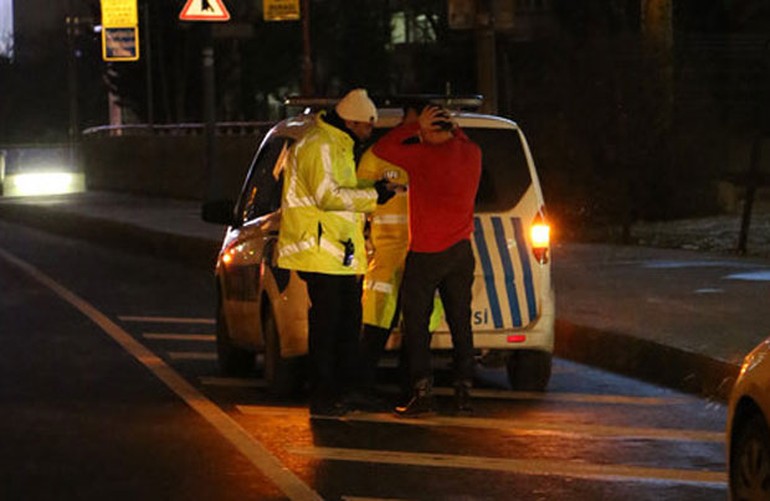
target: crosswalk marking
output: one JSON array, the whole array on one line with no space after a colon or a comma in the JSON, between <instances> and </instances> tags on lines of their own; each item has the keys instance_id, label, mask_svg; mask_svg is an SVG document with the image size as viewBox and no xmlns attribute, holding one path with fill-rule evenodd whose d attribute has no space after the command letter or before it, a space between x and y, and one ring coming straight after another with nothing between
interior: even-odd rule
<instances>
[{"instance_id":1,"label":"crosswalk marking","mask_svg":"<svg viewBox=\"0 0 770 501\"><path fill-rule=\"evenodd\" d=\"M214 325L216 320L209 318L200 318L178 317L165 317L143 316L118 316L118 319L124 322L135 322L158 323L168 323L191 324L199 324Z\"/></svg>"},{"instance_id":2,"label":"crosswalk marking","mask_svg":"<svg viewBox=\"0 0 770 501\"><path fill-rule=\"evenodd\" d=\"M655 468L612 464L597 464L578 461L538 459L529 458L521 459L469 456L433 453L321 447L295 447L287 449L290 453L319 459L401 465L485 470L542 476L558 476L608 481L650 481L677 484L690 484L722 487L726 485L726 472L695 470Z\"/></svg>"},{"instance_id":3,"label":"crosswalk marking","mask_svg":"<svg viewBox=\"0 0 770 501\"><path fill-rule=\"evenodd\" d=\"M217 358L216 353L206 352L183 352L171 351L166 353L170 359L175 360L216 360Z\"/></svg>"},{"instance_id":4,"label":"crosswalk marking","mask_svg":"<svg viewBox=\"0 0 770 501\"><path fill-rule=\"evenodd\" d=\"M505 389L473 388L470 395L475 398L511 400L565 401L579 403L615 404L632 405L667 405L689 403L691 399L676 397L650 397L615 395L587 394L547 392L531 392L513 391ZM454 390L450 388L435 387L433 392L438 395L453 395Z\"/></svg>"},{"instance_id":5,"label":"crosswalk marking","mask_svg":"<svg viewBox=\"0 0 770 501\"><path fill-rule=\"evenodd\" d=\"M323 498L292 472L261 443L225 412L177 373L167 364L99 310L31 265L0 248L0 257L19 268L43 285L51 290L91 320L133 357L142 364L201 416L214 427L264 475L268 478L291 500L304 501L319 501Z\"/></svg>"},{"instance_id":6,"label":"crosswalk marking","mask_svg":"<svg viewBox=\"0 0 770 501\"><path fill-rule=\"evenodd\" d=\"M266 388L267 384L264 380L260 379L235 378L229 377L199 377L199 381L206 386L234 387L251 388Z\"/></svg>"},{"instance_id":7,"label":"crosswalk marking","mask_svg":"<svg viewBox=\"0 0 770 501\"><path fill-rule=\"evenodd\" d=\"M404 418L385 413L373 413L355 412L338 419L345 421L395 424L433 427L444 426L483 429L490 429L517 434L536 435L563 435L572 436L579 435L608 438L635 438L679 441L724 442L724 433L699 430L652 428L582 424L580 423L531 421L512 419L502 419L475 417L436 416L416 418ZM273 407L249 405L239 405L235 407L243 414L254 415L286 412L293 410L308 412L307 410L287 407Z\"/></svg>"},{"instance_id":8,"label":"crosswalk marking","mask_svg":"<svg viewBox=\"0 0 770 501\"><path fill-rule=\"evenodd\" d=\"M142 337L146 339L159 340L182 341L201 341L212 342L216 340L215 335L203 334L182 334L166 333L168 334L160 333L143 333Z\"/></svg>"}]
</instances>

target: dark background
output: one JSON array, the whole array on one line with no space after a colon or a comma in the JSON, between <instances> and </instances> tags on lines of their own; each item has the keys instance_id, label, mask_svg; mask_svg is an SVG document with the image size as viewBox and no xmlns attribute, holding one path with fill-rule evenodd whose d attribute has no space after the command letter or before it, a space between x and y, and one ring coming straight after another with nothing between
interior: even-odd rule
<instances>
[{"instance_id":1,"label":"dark background","mask_svg":"<svg viewBox=\"0 0 770 501\"><path fill-rule=\"evenodd\" d=\"M497 113L518 121L531 143L551 214L561 227L576 231L600 225L620 225L627 229L635 222L720 213L720 191L749 167L751 145L762 145L766 131L770 22L770 4L761 0L515 0L514 26L495 32L497 96ZM54 13L59 17L43 26L16 1L16 16L26 16L25 24L17 23L14 60L0 60L0 144L66 142L75 104L77 131L108 123L107 94L111 89L123 106L124 123L191 124L202 120L201 49L205 24L177 21L185 0L139 0L143 58L135 63L103 63L99 37L91 27L100 20L99 3L94 0L69 0ZM310 0L310 39L313 67L312 87L316 95L338 96L359 85L375 93L478 93L478 29L450 29L447 0L398 1L394 0ZM259 1L225 0L232 19L216 31L217 121L259 121L276 119L281 99L302 89L302 30L300 22L264 22ZM408 37L394 41L391 37L391 18L397 12L411 22ZM147 63L151 65L153 100L148 102ZM68 14L79 18L68 34L63 17ZM66 77L75 73L77 85L74 96Z\"/></svg>"}]
</instances>

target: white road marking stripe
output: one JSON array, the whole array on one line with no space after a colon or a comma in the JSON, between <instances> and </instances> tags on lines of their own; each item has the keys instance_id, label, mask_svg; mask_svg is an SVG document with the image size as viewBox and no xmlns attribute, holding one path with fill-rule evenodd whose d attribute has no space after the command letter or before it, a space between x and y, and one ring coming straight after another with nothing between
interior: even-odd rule
<instances>
[{"instance_id":1,"label":"white road marking stripe","mask_svg":"<svg viewBox=\"0 0 770 501\"><path fill-rule=\"evenodd\" d=\"M256 380L258 379L235 378L229 377L199 377L199 381L204 385L211 386L238 387L251 388L266 388L267 386L266 382L262 379Z\"/></svg>"},{"instance_id":2,"label":"white road marking stripe","mask_svg":"<svg viewBox=\"0 0 770 501\"><path fill-rule=\"evenodd\" d=\"M411 452L317 447L299 447L287 449L289 453L327 460L335 460L399 465L487 470L539 476L557 476L619 482L638 481L662 482L676 484L709 485L723 488L726 484L726 472L655 468L609 464L598 464L573 461L534 459L515 459L488 457L466 456L432 453L415 453Z\"/></svg>"},{"instance_id":3,"label":"white road marking stripe","mask_svg":"<svg viewBox=\"0 0 770 501\"><path fill-rule=\"evenodd\" d=\"M581 394L546 392L524 392L501 389L473 388L471 392L471 397L486 399L521 400L556 401L565 401L581 403L636 405L666 405L690 403L694 400L681 397L643 397L618 395ZM453 395L453 388L434 387L434 393L438 395Z\"/></svg>"},{"instance_id":4,"label":"white road marking stripe","mask_svg":"<svg viewBox=\"0 0 770 501\"><path fill-rule=\"evenodd\" d=\"M201 334L176 334L170 333L166 334L160 333L143 333L142 336L147 339L158 340L185 341L202 341L211 342L216 340L215 335Z\"/></svg>"},{"instance_id":5,"label":"white road marking stripe","mask_svg":"<svg viewBox=\"0 0 770 501\"><path fill-rule=\"evenodd\" d=\"M214 325L216 320L209 318L198 318L176 317L155 317L133 316L118 316L118 319L124 322L168 323L191 324L201 324Z\"/></svg>"},{"instance_id":6,"label":"white road marking stripe","mask_svg":"<svg viewBox=\"0 0 770 501\"><path fill-rule=\"evenodd\" d=\"M216 353L202 352L180 352L175 351L171 352L167 352L170 359L175 360L204 360L208 361L217 359Z\"/></svg>"},{"instance_id":7,"label":"white road marking stripe","mask_svg":"<svg viewBox=\"0 0 770 501\"><path fill-rule=\"evenodd\" d=\"M259 470L276 484L290 499L303 500L322 500L321 496L296 476L251 435L234 420L153 353L93 306L31 265L0 249L0 256L26 273L43 285L47 287L90 319L125 350L133 356L214 427Z\"/></svg>"},{"instance_id":8,"label":"white road marking stripe","mask_svg":"<svg viewBox=\"0 0 770 501\"><path fill-rule=\"evenodd\" d=\"M516 434L535 435L541 434L574 436L581 435L609 438L635 438L680 441L724 442L723 432L714 432L699 430L631 427L600 425L589 425L577 423L532 421L513 419L501 419L477 417L435 416L408 419L399 417L386 413L371 413L355 412L336 419L347 421L414 425L419 426L451 426L455 427L498 430ZM245 414L254 415L287 411L288 407L270 407L250 405L237 405L236 409Z\"/></svg>"}]
</instances>

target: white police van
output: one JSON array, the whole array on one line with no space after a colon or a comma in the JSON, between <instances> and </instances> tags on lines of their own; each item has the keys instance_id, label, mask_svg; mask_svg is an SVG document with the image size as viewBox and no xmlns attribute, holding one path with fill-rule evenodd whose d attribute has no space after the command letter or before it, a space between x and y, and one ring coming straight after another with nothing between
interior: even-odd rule
<instances>
[{"instance_id":1,"label":"white police van","mask_svg":"<svg viewBox=\"0 0 770 501\"><path fill-rule=\"evenodd\" d=\"M549 381L554 343L555 298L551 277L549 229L543 196L532 156L523 133L514 121L495 116L457 110L451 113L460 126L482 149L482 175L476 203L472 241L476 259L475 280L473 286L472 320L475 345L482 365L506 365L509 383L514 390L544 391ZM204 220L229 225L216 265L217 305L217 344L219 365L226 374L244 374L254 368L256 354L264 354L264 373L269 389L278 394L293 392L302 384L304 376L302 358L307 352L307 316L308 300L304 282L294 273L276 266L274 255L280 217L282 175L290 146L303 135L314 119L312 106L332 106L331 100L313 100L305 111L278 123L265 136L255 156L237 202L204 205ZM391 106L380 107L373 140L401 121L401 109ZM433 333L432 348L438 352L451 349L451 337L444 323ZM434 103L449 107L469 104L467 99L431 98ZM400 334L396 330L389 344L391 350L398 345Z\"/></svg>"}]
</instances>

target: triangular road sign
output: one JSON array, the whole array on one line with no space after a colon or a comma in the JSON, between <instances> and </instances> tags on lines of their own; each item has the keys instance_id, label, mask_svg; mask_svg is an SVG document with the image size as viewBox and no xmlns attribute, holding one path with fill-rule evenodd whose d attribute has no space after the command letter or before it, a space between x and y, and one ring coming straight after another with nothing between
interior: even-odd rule
<instances>
[{"instance_id":1,"label":"triangular road sign","mask_svg":"<svg viewBox=\"0 0 770 501\"><path fill-rule=\"evenodd\" d=\"M230 15L225 6L222 0L187 0L187 1L178 18L184 21L226 21L230 19Z\"/></svg>"}]
</instances>

